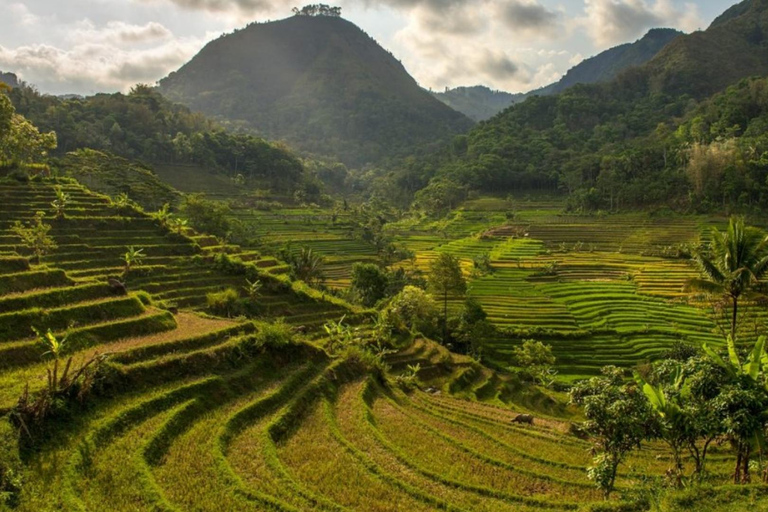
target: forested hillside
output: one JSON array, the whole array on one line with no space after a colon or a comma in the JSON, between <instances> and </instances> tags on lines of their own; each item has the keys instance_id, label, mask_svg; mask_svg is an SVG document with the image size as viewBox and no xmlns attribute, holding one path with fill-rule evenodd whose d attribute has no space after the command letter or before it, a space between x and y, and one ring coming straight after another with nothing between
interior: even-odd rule
<instances>
[{"instance_id":1,"label":"forested hillside","mask_svg":"<svg viewBox=\"0 0 768 512\"><path fill-rule=\"evenodd\" d=\"M348 165L360 166L394 157L426 152L472 126L470 120L439 102L417 84L398 60L352 23L334 16L295 16L281 21L251 25L210 43L186 65L160 82L160 91L174 101L180 102L194 109L252 130L269 139L283 140L305 152L337 158Z\"/></svg>"},{"instance_id":2,"label":"forested hillside","mask_svg":"<svg viewBox=\"0 0 768 512\"><path fill-rule=\"evenodd\" d=\"M590 84L610 81L624 71L630 68L642 65L654 58L660 51L683 33L672 29L652 29L642 38L632 43L628 43L612 48L585 60L568 71L558 82L530 92L526 96L557 94L577 84Z\"/></svg>"},{"instance_id":3,"label":"forested hillside","mask_svg":"<svg viewBox=\"0 0 768 512\"><path fill-rule=\"evenodd\" d=\"M9 93L18 113L25 116L42 129L55 131L58 137L58 148L54 154L61 155L83 148L89 148L152 164L186 164L199 166L234 177L238 174L260 183L262 187L291 192L302 184L305 169L300 160L288 149L253 136L228 132L203 115L191 112L188 108L172 103L147 86L137 85L127 94L99 94L85 98L62 99L40 93L29 87L16 87Z\"/></svg>"},{"instance_id":4,"label":"forested hillside","mask_svg":"<svg viewBox=\"0 0 768 512\"><path fill-rule=\"evenodd\" d=\"M663 205L686 211L695 208L755 209L764 207L765 167L754 137L761 137L764 83L758 79L742 83L725 93L725 88L744 78L767 73L768 52L759 33L768 28L768 1L755 0L743 5L729 18L723 18L706 31L676 38L645 66L629 69L607 84L577 85L555 96L531 98L472 130L466 137L457 137L438 159L413 164L390 176L388 183L397 183L411 192L426 186L433 175L441 179L421 191L422 204L445 204L445 194L466 194L466 190L495 191L533 190L568 193L572 208L590 210ZM722 159L716 182L707 190L696 176L703 159L716 157ZM713 111L711 105L727 104L729 108ZM701 116L706 112L709 125L702 127ZM708 101L707 96L720 92L719 96ZM731 148L722 157L721 147Z\"/></svg>"},{"instance_id":5,"label":"forested hillside","mask_svg":"<svg viewBox=\"0 0 768 512\"><path fill-rule=\"evenodd\" d=\"M525 94L512 94L502 91L496 91L484 86L475 86L471 87L459 87L441 92L433 92L434 96L447 105L476 121L482 121L492 117L511 105L525 99Z\"/></svg>"}]
</instances>

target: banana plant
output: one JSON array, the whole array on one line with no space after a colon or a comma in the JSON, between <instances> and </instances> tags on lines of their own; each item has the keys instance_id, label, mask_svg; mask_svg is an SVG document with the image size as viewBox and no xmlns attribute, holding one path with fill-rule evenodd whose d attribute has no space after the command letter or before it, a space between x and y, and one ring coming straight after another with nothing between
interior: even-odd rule
<instances>
[{"instance_id":1,"label":"banana plant","mask_svg":"<svg viewBox=\"0 0 768 512\"><path fill-rule=\"evenodd\" d=\"M727 340L728 360L724 359L714 350L706 344L702 345L705 352L713 362L724 369L732 381L737 383L746 379L752 382L756 388L761 387L768 392L768 382L763 381L761 386L760 378L764 367L768 367L768 355L765 351L766 341L766 336L759 337L745 362L741 362L733 339L730 335ZM734 483L744 483L749 481L749 454L752 448L757 448L761 454L765 454L768 449L768 443L765 436L763 421L761 421L759 426L750 427L749 436L742 432L737 435L732 436L732 441L737 447L737 457L736 468L734 472ZM768 471L763 477L768 480Z\"/></svg>"},{"instance_id":2,"label":"banana plant","mask_svg":"<svg viewBox=\"0 0 768 512\"><path fill-rule=\"evenodd\" d=\"M684 384L684 373L681 366L677 365L669 379L668 386L651 384L638 374L634 373L634 378L648 400L657 418L661 437L669 446L673 453L674 466L672 469L677 487L682 484L683 467L682 456L683 449L692 442L696 442L698 435L689 418L680 403L685 402L689 393ZM668 394L664 387L670 391Z\"/></svg>"},{"instance_id":3,"label":"banana plant","mask_svg":"<svg viewBox=\"0 0 768 512\"><path fill-rule=\"evenodd\" d=\"M717 352L706 344L703 345L703 349L710 358L714 362L728 373L730 377L735 378L741 375L747 376L755 382L758 382L763 365L768 366L768 355L765 351L766 336L759 337L752 350L747 358L746 362L742 363L739 357L734 340L730 335L727 339L728 360L723 359Z\"/></svg>"},{"instance_id":4,"label":"banana plant","mask_svg":"<svg viewBox=\"0 0 768 512\"><path fill-rule=\"evenodd\" d=\"M51 205L54 211L56 219L61 219L65 217L65 211L69 203L70 196L58 185L55 189L56 199L51 202Z\"/></svg>"}]
</instances>

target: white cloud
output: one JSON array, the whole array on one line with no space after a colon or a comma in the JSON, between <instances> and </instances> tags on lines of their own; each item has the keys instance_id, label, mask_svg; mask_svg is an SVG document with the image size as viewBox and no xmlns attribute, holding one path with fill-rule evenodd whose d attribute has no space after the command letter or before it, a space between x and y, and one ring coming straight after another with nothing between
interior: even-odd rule
<instances>
[{"instance_id":1,"label":"white cloud","mask_svg":"<svg viewBox=\"0 0 768 512\"><path fill-rule=\"evenodd\" d=\"M585 17L577 21L584 27L596 46L601 49L618 44L634 40L640 37L650 28L661 27L671 27L691 31L703 25L697 5L690 3L684 5L682 9L675 7L671 0L657 0L651 3L646 0L585 0Z\"/></svg>"},{"instance_id":2,"label":"white cloud","mask_svg":"<svg viewBox=\"0 0 768 512\"><path fill-rule=\"evenodd\" d=\"M85 42L120 44L138 44L171 39L173 35L171 31L161 24L156 22L149 22L143 25L134 25L119 21L109 21L102 28L97 28L92 21L86 19L78 23L76 29L67 34L67 38L73 42L81 44Z\"/></svg>"},{"instance_id":3,"label":"white cloud","mask_svg":"<svg viewBox=\"0 0 768 512\"><path fill-rule=\"evenodd\" d=\"M21 3L11 3L5 10L10 14L10 18L24 26L34 25L39 21L39 17L32 13L27 6Z\"/></svg>"},{"instance_id":4,"label":"white cloud","mask_svg":"<svg viewBox=\"0 0 768 512\"><path fill-rule=\"evenodd\" d=\"M27 45L14 48L0 47L0 69L13 70L24 80L37 86L43 90L58 93L80 93L85 94L101 91L124 91L137 83L152 83L184 63L201 47L203 41L191 38L181 39L170 39L162 44L146 48L125 49L108 43L86 42L67 49L45 44Z\"/></svg>"}]
</instances>

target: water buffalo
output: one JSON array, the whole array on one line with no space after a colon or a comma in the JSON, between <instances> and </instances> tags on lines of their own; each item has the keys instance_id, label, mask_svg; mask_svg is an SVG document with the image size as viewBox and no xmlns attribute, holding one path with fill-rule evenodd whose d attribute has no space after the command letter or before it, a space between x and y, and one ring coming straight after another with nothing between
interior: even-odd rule
<instances>
[{"instance_id":1,"label":"water buffalo","mask_svg":"<svg viewBox=\"0 0 768 512\"><path fill-rule=\"evenodd\" d=\"M513 423L518 423L532 425L534 424L534 418L532 415L528 414L518 414L510 421Z\"/></svg>"}]
</instances>

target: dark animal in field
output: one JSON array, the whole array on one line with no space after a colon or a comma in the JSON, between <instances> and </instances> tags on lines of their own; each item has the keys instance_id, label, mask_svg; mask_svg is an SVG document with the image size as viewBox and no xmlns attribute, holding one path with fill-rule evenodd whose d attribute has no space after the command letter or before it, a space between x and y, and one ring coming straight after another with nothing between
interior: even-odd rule
<instances>
[{"instance_id":1,"label":"dark animal in field","mask_svg":"<svg viewBox=\"0 0 768 512\"><path fill-rule=\"evenodd\" d=\"M128 293L125 284L113 278L108 279L108 283L112 291L117 295L127 295Z\"/></svg>"},{"instance_id":2,"label":"dark animal in field","mask_svg":"<svg viewBox=\"0 0 768 512\"><path fill-rule=\"evenodd\" d=\"M526 414L518 414L510 421L513 423L518 423L532 425L534 424L534 418L532 415Z\"/></svg>"}]
</instances>

